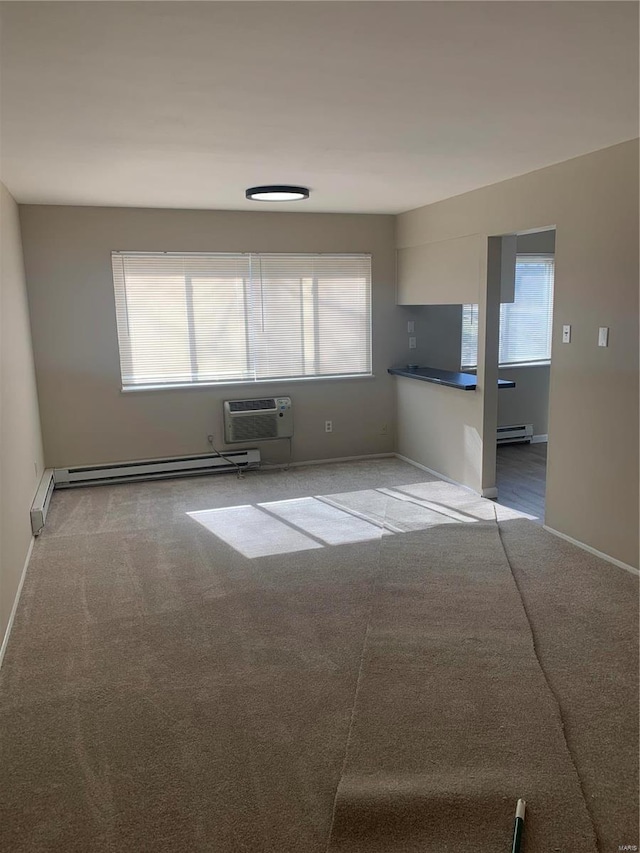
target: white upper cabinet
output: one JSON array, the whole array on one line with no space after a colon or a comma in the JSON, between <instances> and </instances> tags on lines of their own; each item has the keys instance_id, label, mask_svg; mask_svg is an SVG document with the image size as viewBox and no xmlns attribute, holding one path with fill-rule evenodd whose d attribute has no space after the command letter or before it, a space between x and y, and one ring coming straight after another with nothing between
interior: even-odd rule
<instances>
[{"instance_id":1,"label":"white upper cabinet","mask_svg":"<svg viewBox=\"0 0 640 853\"><path fill-rule=\"evenodd\" d=\"M482 284L486 281L487 243L486 235L475 234L441 241L397 249L397 303L404 305L437 304L456 304L477 303Z\"/></svg>"}]
</instances>

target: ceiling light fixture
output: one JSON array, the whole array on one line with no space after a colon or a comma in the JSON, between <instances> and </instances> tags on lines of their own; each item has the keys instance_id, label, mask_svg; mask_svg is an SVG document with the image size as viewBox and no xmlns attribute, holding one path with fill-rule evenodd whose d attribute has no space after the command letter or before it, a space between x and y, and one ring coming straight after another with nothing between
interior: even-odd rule
<instances>
[{"instance_id":1,"label":"ceiling light fixture","mask_svg":"<svg viewBox=\"0 0 640 853\"><path fill-rule=\"evenodd\" d=\"M267 202L277 202L303 200L309 198L309 189L304 187L285 185L269 185L248 188L245 194L247 199L251 200Z\"/></svg>"}]
</instances>

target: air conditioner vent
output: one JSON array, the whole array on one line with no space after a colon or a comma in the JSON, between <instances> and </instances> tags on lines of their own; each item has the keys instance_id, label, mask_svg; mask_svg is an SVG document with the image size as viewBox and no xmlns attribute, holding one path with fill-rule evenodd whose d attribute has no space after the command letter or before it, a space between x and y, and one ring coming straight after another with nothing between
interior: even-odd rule
<instances>
[{"instance_id":1,"label":"air conditioner vent","mask_svg":"<svg viewBox=\"0 0 640 853\"><path fill-rule=\"evenodd\" d=\"M233 413L254 411L261 410L275 410L276 407L274 398L265 398L267 399L231 401L229 403L229 411Z\"/></svg>"},{"instance_id":2,"label":"air conditioner vent","mask_svg":"<svg viewBox=\"0 0 640 853\"><path fill-rule=\"evenodd\" d=\"M278 437L278 423L277 416L273 415L249 415L233 422L233 441L238 442L246 442L264 439L273 439Z\"/></svg>"},{"instance_id":3,"label":"air conditioner vent","mask_svg":"<svg viewBox=\"0 0 640 853\"><path fill-rule=\"evenodd\" d=\"M224 412L225 443L231 444L293 437L293 416L291 399L286 397L247 400L225 401L223 408Z\"/></svg>"}]
</instances>

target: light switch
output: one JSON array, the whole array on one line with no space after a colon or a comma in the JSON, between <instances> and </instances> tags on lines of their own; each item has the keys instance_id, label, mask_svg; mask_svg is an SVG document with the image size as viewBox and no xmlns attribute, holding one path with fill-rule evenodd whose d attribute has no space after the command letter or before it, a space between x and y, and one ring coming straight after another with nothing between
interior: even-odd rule
<instances>
[{"instance_id":1,"label":"light switch","mask_svg":"<svg viewBox=\"0 0 640 853\"><path fill-rule=\"evenodd\" d=\"M414 337L409 337L409 349L415 349L416 347L416 338Z\"/></svg>"},{"instance_id":2,"label":"light switch","mask_svg":"<svg viewBox=\"0 0 640 853\"><path fill-rule=\"evenodd\" d=\"M607 327L599 327L598 342L598 347L608 347L609 328Z\"/></svg>"},{"instance_id":3,"label":"light switch","mask_svg":"<svg viewBox=\"0 0 640 853\"><path fill-rule=\"evenodd\" d=\"M407 328L408 334L413 334L415 331L415 321L411 320L407 322Z\"/></svg>"},{"instance_id":4,"label":"light switch","mask_svg":"<svg viewBox=\"0 0 640 853\"><path fill-rule=\"evenodd\" d=\"M562 332L562 343L571 343L571 325L567 324L563 325Z\"/></svg>"}]
</instances>

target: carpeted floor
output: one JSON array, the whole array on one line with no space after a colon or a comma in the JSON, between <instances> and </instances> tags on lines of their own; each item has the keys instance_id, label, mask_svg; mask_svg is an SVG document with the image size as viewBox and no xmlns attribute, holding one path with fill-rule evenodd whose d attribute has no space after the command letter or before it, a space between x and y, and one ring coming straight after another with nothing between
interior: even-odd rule
<instances>
[{"instance_id":1,"label":"carpeted floor","mask_svg":"<svg viewBox=\"0 0 640 853\"><path fill-rule=\"evenodd\" d=\"M523 853L618 851L620 845L637 845L638 739L638 579L552 536L510 511L393 459L248 474L241 482L232 475L55 492L46 531L37 539L0 680L0 849L17 853L59 851L70 853L214 851L221 853L493 852L509 849L516 798L529 801Z\"/></svg>"}]
</instances>

